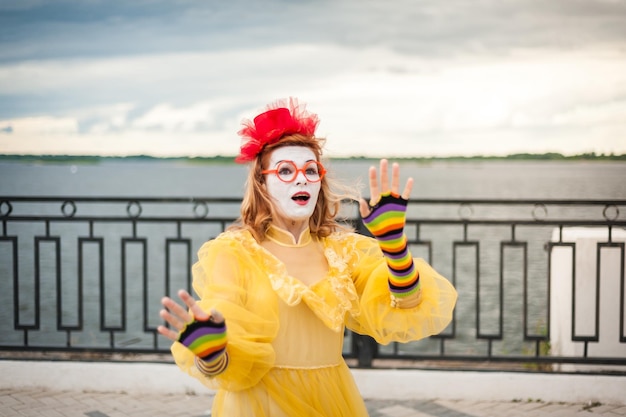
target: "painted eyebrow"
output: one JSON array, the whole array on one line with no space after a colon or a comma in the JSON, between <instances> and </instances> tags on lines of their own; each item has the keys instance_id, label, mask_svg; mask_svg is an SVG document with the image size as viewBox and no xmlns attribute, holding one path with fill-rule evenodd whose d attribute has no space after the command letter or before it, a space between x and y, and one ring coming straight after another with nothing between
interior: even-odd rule
<instances>
[{"instance_id":1,"label":"painted eyebrow","mask_svg":"<svg viewBox=\"0 0 626 417\"><path fill-rule=\"evenodd\" d=\"M295 161L289 160L280 160L276 162L274 166L276 166L281 163L284 162L291 162L295 164ZM304 162L306 163L314 161L317 161L314 159L310 159L306 161Z\"/></svg>"}]
</instances>

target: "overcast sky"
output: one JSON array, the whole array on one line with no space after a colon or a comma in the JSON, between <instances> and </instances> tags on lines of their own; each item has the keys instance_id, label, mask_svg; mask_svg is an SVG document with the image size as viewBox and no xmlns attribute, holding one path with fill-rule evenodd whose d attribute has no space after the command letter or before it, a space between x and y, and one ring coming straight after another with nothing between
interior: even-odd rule
<instances>
[{"instance_id":1,"label":"overcast sky","mask_svg":"<svg viewBox=\"0 0 626 417\"><path fill-rule=\"evenodd\" d=\"M210 0L0 0L0 154L74 154L184 156L236 155L241 141L236 134L244 117L251 118L270 102L293 95L321 117L318 134L327 137L328 156L434 156L556 152L574 154L585 152L626 153L626 0L405 0L397 1L331 0L309 1Z\"/></svg>"}]
</instances>

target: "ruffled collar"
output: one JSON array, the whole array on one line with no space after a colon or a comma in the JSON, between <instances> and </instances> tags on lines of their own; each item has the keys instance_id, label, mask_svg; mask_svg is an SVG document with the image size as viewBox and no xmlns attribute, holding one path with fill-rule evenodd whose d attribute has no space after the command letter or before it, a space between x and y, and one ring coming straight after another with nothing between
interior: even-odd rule
<instances>
[{"instance_id":1,"label":"ruffled collar","mask_svg":"<svg viewBox=\"0 0 626 417\"><path fill-rule=\"evenodd\" d=\"M281 246L286 247L294 247L294 248L306 246L312 242L312 239L310 231L308 227L301 233L297 241L295 239L293 235L288 231L279 227L274 225L270 225L266 233L266 238L271 241Z\"/></svg>"},{"instance_id":2,"label":"ruffled collar","mask_svg":"<svg viewBox=\"0 0 626 417\"><path fill-rule=\"evenodd\" d=\"M357 291L350 277L346 261L356 250L356 248L345 247L345 242L338 233L319 240L324 248L324 253L329 265L329 271L327 276L311 286L306 285L288 274L285 264L260 245L256 241L249 232L241 234L225 231L225 235L236 236L252 251L262 254L264 267L272 287L276 293L287 305L292 306L296 305L303 301L309 306L316 316L322 320L328 327L336 332L342 332L346 313L350 313L353 317L357 317L360 313ZM334 247L342 247L342 251L336 251ZM308 232L307 228L303 233ZM293 238L289 239L293 242Z\"/></svg>"}]
</instances>

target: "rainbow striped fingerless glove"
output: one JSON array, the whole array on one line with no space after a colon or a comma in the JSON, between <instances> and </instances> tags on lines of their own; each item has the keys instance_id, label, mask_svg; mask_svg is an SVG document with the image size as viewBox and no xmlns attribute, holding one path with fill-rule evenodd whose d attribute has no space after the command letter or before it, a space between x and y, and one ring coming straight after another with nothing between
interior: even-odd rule
<instances>
[{"instance_id":1,"label":"rainbow striped fingerless glove","mask_svg":"<svg viewBox=\"0 0 626 417\"><path fill-rule=\"evenodd\" d=\"M192 351L196 357L196 365L201 372L208 376L215 376L223 372L226 368L228 364L228 355L226 351L227 342L225 321L218 324L214 322L210 319L202 321L195 319L187 325L179 334L178 341Z\"/></svg>"},{"instance_id":2,"label":"rainbow striped fingerless glove","mask_svg":"<svg viewBox=\"0 0 626 417\"><path fill-rule=\"evenodd\" d=\"M390 275L388 281L392 299L392 307L401 306L403 300L416 297L420 289L419 273L415 268L412 256L409 250L407 237L404 233L405 216L408 200L404 199L399 195L388 192L382 194L379 202L371 208L370 214L363 218L364 225L377 240L386 259Z\"/></svg>"}]
</instances>

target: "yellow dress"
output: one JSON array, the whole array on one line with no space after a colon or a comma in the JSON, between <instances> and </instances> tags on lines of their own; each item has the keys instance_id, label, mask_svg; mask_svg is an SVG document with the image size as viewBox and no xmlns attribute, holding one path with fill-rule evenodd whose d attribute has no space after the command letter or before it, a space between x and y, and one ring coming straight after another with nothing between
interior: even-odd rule
<instances>
[{"instance_id":1,"label":"yellow dress","mask_svg":"<svg viewBox=\"0 0 626 417\"><path fill-rule=\"evenodd\" d=\"M200 299L199 304L207 312L213 307L224 314L227 328L229 364L225 371L216 377L208 378L195 367L193 353L176 341L172 346L172 353L179 367L211 388L217 390L212 409L212 417L364 417L368 415L362 398L342 355L344 327L371 336L381 344L417 340L441 332L450 322L457 295L454 287L423 260L415 259L421 282L421 303L414 308L404 309L391 307L387 281L388 269L377 242L373 239L356 233L337 232L325 238L316 238L306 230L300 238L301 247L286 247L282 243L288 233L273 227L269 236L273 238L259 244L248 231L227 231L203 245L198 254L199 261L193 266L193 286Z\"/></svg>"}]
</instances>

